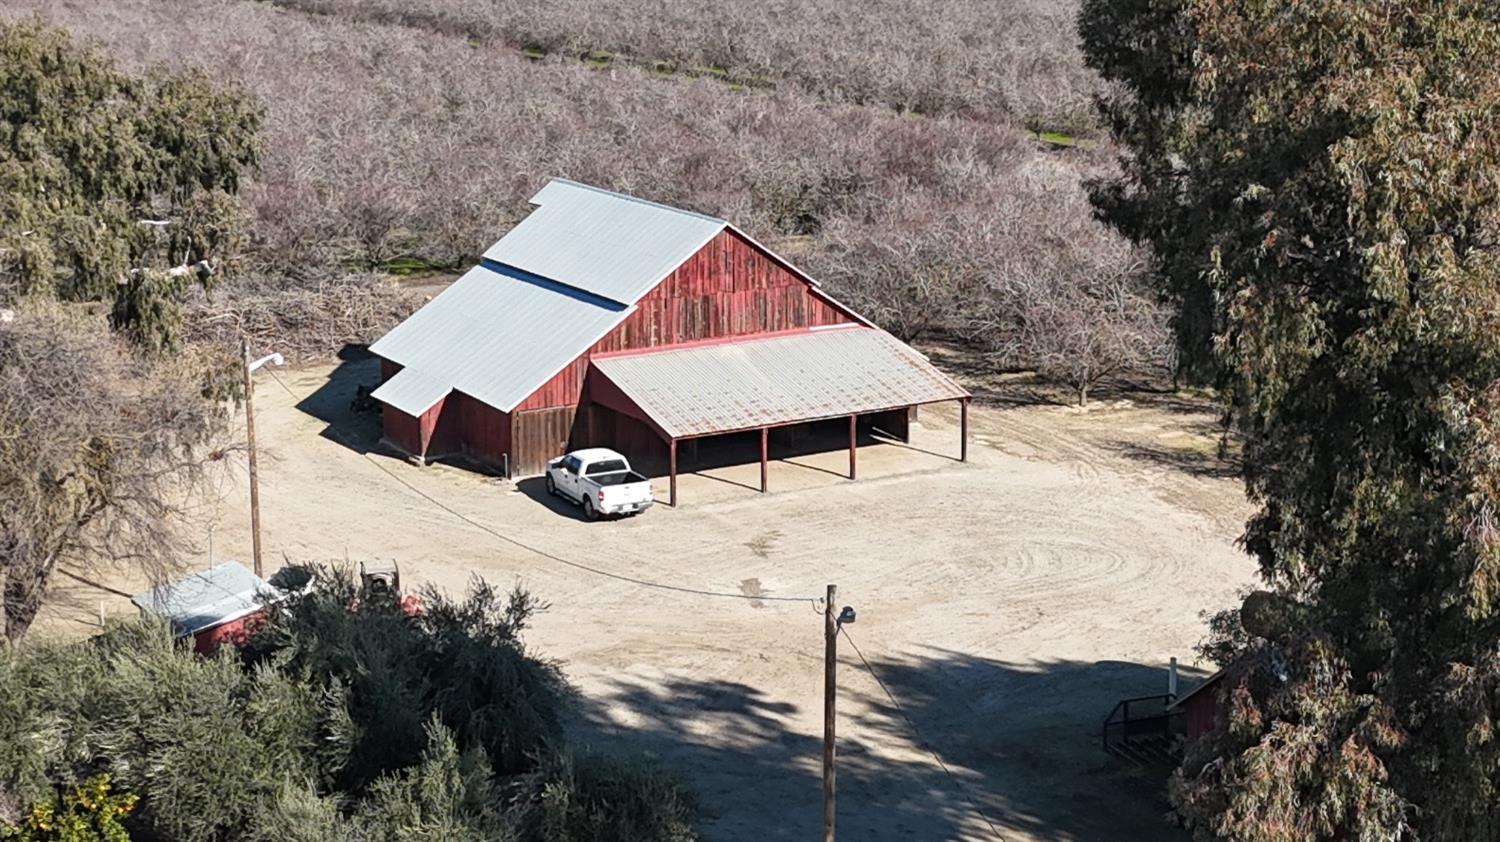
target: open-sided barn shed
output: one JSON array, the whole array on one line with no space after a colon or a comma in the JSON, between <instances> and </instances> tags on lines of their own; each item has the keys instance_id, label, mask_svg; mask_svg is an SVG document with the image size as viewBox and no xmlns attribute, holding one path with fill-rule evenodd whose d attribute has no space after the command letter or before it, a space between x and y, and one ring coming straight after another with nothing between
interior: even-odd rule
<instances>
[{"instance_id":1,"label":"open-sided barn shed","mask_svg":"<svg viewBox=\"0 0 1500 842\"><path fill-rule=\"evenodd\" d=\"M370 347L383 363L380 386L385 440L421 460L462 453L520 477L542 471L548 459L577 446L611 446L642 464L666 464L675 481L678 442L760 430L763 461L769 429L847 418L851 437L861 422L904 440L910 407L954 399L966 409L970 394L913 350L825 294L814 280L722 220L559 179L550 182L530 200L536 209L484 254L480 264Z\"/></svg>"}]
</instances>

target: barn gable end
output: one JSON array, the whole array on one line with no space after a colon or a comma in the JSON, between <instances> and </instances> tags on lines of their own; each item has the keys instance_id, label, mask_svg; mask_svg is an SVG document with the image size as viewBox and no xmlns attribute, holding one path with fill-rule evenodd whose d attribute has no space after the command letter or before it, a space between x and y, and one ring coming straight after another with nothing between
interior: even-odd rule
<instances>
[{"instance_id":1,"label":"barn gable end","mask_svg":"<svg viewBox=\"0 0 1500 842\"><path fill-rule=\"evenodd\" d=\"M517 406L516 412L577 405L592 355L598 354L857 322L857 316L818 293L808 280L732 227L727 227L638 301L634 312Z\"/></svg>"}]
</instances>

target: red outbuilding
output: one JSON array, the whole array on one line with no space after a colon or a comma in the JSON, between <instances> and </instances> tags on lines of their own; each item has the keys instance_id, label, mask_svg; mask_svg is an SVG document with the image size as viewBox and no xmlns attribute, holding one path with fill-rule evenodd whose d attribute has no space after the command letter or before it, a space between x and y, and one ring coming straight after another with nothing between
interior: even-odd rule
<instances>
[{"instance_id":1,"label":"red outbuilding","mask_svg":"<svg viewBox=\"0 0 1500 842\"><path fill-rule=\"evenodd\" d=\"M1184 712L1186 735L1190 742L1214 730L1219 724L1221 712L1220 692L1224 671L1220 670L1209 677L1187 694L1175 700L1170 707Z\"/></svg>"},{"instance_id":2,"label":"red outbuilding","mask_svg":"<svg viewBox=\"0 0 1500 842\"><path fill-rule=\"evenodd\" d=\"M848 437L852 476L858 435L875 431L903 441L915 406L956 400L964 420L960 453L966 453L968 392L914 351L828 295L814 280L725 221L557 178L532 197L533 212L486 252L480 264L370 347L381 360L382 383L373 396L381 402L385 441L422 462L456 454L495 466L511 477L541 473L549 459L580 446L608 446L625 453L637 465L667 468L674 502L680 445L688 443L694 457L719 444L758 445L763 466L773 433L782 441L808 441L834 430Z\"/></svg>"},{"instance_id":3,"label":"red outbuilding","mask_svg":"<svg viewBox=\"0 0 1500 842\"><path fill-rule=\"evenodd\" d=\"M282 598L283 593L255 575L240 563L231 561L190 575L133 596L132 601L140 610L161 616L170 622L175 638L193 637L195 651L210 656L225 644L239 645L250 636L264 619L266 603Z\"/></svg>"}]
</instances>

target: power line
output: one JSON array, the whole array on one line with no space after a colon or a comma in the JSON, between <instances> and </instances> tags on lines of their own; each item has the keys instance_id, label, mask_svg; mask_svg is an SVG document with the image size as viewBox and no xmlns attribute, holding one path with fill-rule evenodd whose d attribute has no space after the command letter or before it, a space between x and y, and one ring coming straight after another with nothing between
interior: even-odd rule
<instances>
[{"instance_id":1,"label":"power line","mask_svg":"<svg viewBox=\"0 0 1500 842\"><path fill-rule=\"evenodd\" d=\"M502 541L551 561L597 575L643 587L700 596L755 601L810 603L816 607L820 601L816 598L800 597L760 596L738 593L700 589L637 578L591 566L556 555L504 534L452 508L425 492L377 461L372 455L365 451L364 456L373 465L408 489L449 514ZM351 450L361 450L330 425L328 433ZM279 377L274 370L267 369L271 375L294 400L302 401Z\"/></svg>"},{"instance_id":2,"label":"power line","mask_svg":"<svg viewBox=\"0 0 1500 842\"><path fill-rule=\"evenodd\" d=\"M939 755L922 737L918 728L905 709L891 692L871 663L865 657L848 632L846 625L840 624L839 629L856 653L866 670L872 676L905 722L917 744L931 756L965 799L973 810L985 823L996 838L1004 842L1005 838L973 798L968 789L953 773Z\"/></svg>"},{"instance_id":3,"label":"power line","mask_svg":"<svg viewBox=\"0 0 1500 842\"><path fill-rule=\"evenodd\" d=\"M131 599L133 595L124 591L90 580L82 576L73 573L61 567L55 569L63 575L85 585L116 595Z\"/></svg>"}]
</instances>

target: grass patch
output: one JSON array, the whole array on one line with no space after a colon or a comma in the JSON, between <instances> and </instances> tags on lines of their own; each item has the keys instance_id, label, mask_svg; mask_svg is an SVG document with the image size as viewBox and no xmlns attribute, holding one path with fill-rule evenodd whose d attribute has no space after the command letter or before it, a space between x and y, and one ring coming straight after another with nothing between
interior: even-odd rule
<instances>
[{"instance_id":1,"label":"grass patch","mask_svg":"<svg viewBox=\"0 0 1500 842\"><path fill-rule=\"evenodd\" d=\"M591 67L600 68L607 67L613 62L615 57L612 53L602 50L591 50L583 56L583 61Z\"/></svg>"},{"instance_id":2,"label":"grass patch","mask_svg":"<svg viewBox=\"0 0 1500 842\"><path fill-rule=\"evenodd\" d=\"M1069 146L1074 146L1078 145L1079 141L1076 137L1062 132L1052 131L1042 131L1038 133L1038 138L1043 141L1056 145Z\"/></svg>"},{"instance_id":3,"label":"grass patch","mask_svg":"<svg viewBox=\"0 0 1500 842\"><path fill-rule=\"evenodd\" d=\"M522 48L521 52L524 57L533 60L539 60L544 59L547 53L543 48L535 46L529 46Z\"/></svg>"},{"instance_id":4,"label":"grass patch","mask_svg":"<svg viewBox=\"0 0 1500 842\"><path fill-rule=\"evenodd\" d=\"M726 68L716 65L696 65L689 68L689 72L695 75L702 76L710 76L722 79L729 79L729 73Z\"/></svg>"},{"instance_id":5,"label":"grass patch","mask_svg":"<svg viewBox=\"0 0 1500 842\"><path fill-rule=\"evenodd\" d=\"M390 259L377 267L381 271L394 276L412 276L454 271L455 264L408 255Z\"/></svg>"}]
</instances>

